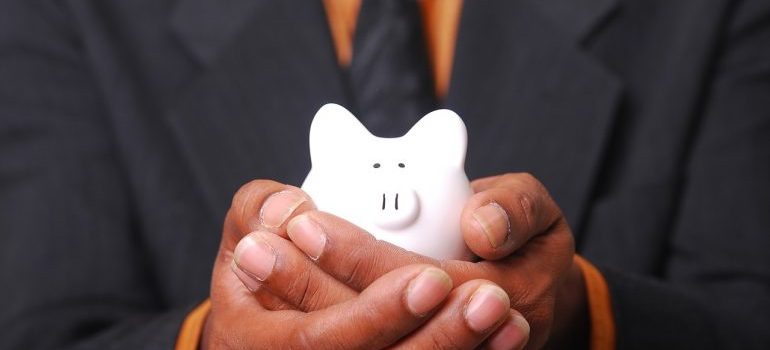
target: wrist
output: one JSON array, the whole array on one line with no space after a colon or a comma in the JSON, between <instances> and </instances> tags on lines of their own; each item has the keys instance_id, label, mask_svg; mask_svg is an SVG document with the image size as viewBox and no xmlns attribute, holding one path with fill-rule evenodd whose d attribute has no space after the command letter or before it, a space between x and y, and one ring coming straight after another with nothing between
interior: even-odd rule
<instances>
[{"instance_id":1,"label":"wrist","mask_svg":"<svg viewBox=\"0 0 770 350\"><path fill-rule=\"evenodd\" d=\"M546 347L551 348L587 349L589 347L590 317L589 313L585 279L582 270L576 261L573 259L567 274L557 289L555 297L553 325L552 324L551 336Z\"/></svg>"}]
</instances>

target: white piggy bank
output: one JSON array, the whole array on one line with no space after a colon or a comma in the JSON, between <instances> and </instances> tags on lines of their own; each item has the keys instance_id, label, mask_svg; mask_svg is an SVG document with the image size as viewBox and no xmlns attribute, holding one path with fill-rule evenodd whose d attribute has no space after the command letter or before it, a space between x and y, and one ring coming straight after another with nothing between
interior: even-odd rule
<instances>
[{"instance_id":1,"label":"white piggy bank","mask_svg":"<svg viewBox=\"0 0 770 350\"><path fill-rule=\"evenodd\" d=\"M312 167L302 186L320 210L334 214L355 224L380 239L418 253L440 259L467 259L472 256L465 244L460 231L460 218L463 207L472 193L464 168L467 140L466 126L457 114L449 110L437 110L426 115L403 136L398 138L382 138L374 136L346 109L336 104L327 104L316 113L310 129L309 143Z\"/></svg>"}]
</instances>

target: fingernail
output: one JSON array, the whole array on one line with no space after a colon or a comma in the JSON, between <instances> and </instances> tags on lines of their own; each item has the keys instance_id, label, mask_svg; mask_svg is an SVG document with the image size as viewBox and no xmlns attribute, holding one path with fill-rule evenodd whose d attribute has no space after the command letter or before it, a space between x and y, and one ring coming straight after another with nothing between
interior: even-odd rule
<instances>
[{"instance_id":1,"label":"fingernail","mask_svg":"<svg viewBox=\"0 0 770 350\"><path fill-rule=\"evenodd\" d=\"M261 282L266 280L271 273L275 264L276 257L273 248L261 239L256 238L251 234L243 238L238 244L234 252L234 260L240 270Z\"/></svg>"},{"instance_id":2,"label":"fingernail","mask_svg":"<svg viewBox=\"0 0 770 350\"><path fill-rule=\"evenodd\" d=\"M428 313L440 304L445 299L452 289L452 282L450 277L443 271L437 268L429 267L423 271L409 283L407 289L406 304L411 313L417 316L423 316Z\"/></svg>"},{"instance_id":3,"label":"fingernail","mask_svg":"<svg viewBox=\"0 0 770 350\"><path fill-rule=\"evenodd\" d=\"M327 239L325 234L317 223L305 215L301 215L291 220L287 227L287 233L292 242L310 257L311 259L316 260L320 257L323 252Z\"/></svg>"},{"instance_id":4,"label":"fingernail","mask_svg":"<svg viewBox=\"0 0 770 350\"><path fill-rule=\"evenodd\" d=\"M527 321L522 316L518 315L515 315L501 326L493 337L488 343L488 348L491 350L511 350L522 349L526 344L529 337L530 327Z\"/></svg>"},{"instance_id":5,"label":"fingernail","mask_svg":"<svg viewBox=\"0 0 770 350\"><path fill-rule=\"evenodd\" d=\"M253 277L241 270L235 262L235 260L231 260L230 268L239 279L243 283L246 288L252 292L255 292L261 285L261 283Z\"/></svg>"},{"instance_id":6,"label":"fingernail","mask_svg":"<svg viewBox=\"0 0 770 350\"><path fill-rule=\"evenodd\" d=\"M503 244L508 238L510 231L510 224L507 213L499 204L493 202L473 210L473 216L484 232L490 243L493 248L497 248Z\"/></svg>"},{"instance_id":7,"label":"fingernail","mask_svg":"<svg viewBox=\"0 0 770 350\"><path fill-rule=\"evenodd\" d=\"M265 200L260 213L260 220L263 226L270 228L275 228L280 227L293 212L303 203L307 201L307 198L291 190L286 190L273 194Z\"/></svg>"},{"instance_id":8,"label":"fingernail","mask_svg":"<svg viewBox=\"0 0 770 350\"><path fill-rule=\"evenodd\" d=\"M500 320L509 313L510 305L509 299L505 292L497 286L487 284L480 286L472 296L466 308L465 317L470 328L480 334L493 326Z\"/></svg>"}]
</instances>

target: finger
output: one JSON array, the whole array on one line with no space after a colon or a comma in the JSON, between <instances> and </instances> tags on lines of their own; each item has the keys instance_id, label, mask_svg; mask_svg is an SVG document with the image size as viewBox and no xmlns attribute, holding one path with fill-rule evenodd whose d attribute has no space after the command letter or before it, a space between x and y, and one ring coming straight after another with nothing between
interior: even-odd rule
<instances>
[{"instance_id":1,"label":"finger","mask_svg":"<svg viewBox=\"0 0 770 350\"><path fill-rule=\"evenodd\" d=\"M484 279L498 281L505 279L504 274L508 271L507 264L500 264L506 267L504 272L489 262L440 261L406 250L384 241L377 240L370 234L353 224L332 214L316 211L310 211L297 216L288 224L287 231L292 242L308 256L314 257L315 262L323 271L357 291L362 290L382 275L400 267L412 264L428 264L439 266L448 272L455 283L462 283L474 279ZM322 246L316 242L325 242Z\"/></svg>"},{"instance_id":2,"label":"finger","mask_svg":"<svg viewBox=\"0 0 770 350\"><path fill-rule=\"evenodd\" d=\"M212 308L206 324L213 326L207 328L206 340L209 348L215 349L222 348L235 349L258 348L279 348L282 344L277 339L273 341L266 332L255 332L255 325L287 324L305 314L294 310L289 304L274 296L270 295L267 290L260 289L255 293L249 290L241 281L238 276L239 270L235 265L230 252L230 258L217 258L212 276L211 301Z\"/></svg>"},{"instance_id":3,"label":"finger","mask_svg":"<svg viewBox=\"0 0 770 350\"><path fill-rule=\"evenodd\" d=\"M233 197L232 203L225 220L226 248L233 248L242 237L248 233L257 230L265 230L285 236L285 225L292 216L315 207L312 201L301 189L269 180L253 180L240 188Z\"/></svg>"},{"instance_id":4,"label":"finger","mask_svg":"<svg viewBox=\"0 0 770 350\"><path fill-rule=\"evenodd\" d=\"M487 260L499 259L507 256L521 247L533 237L548 231L557 221L563 220L561 212L542 184L531 175L523 174L510 174L474 181L475 189L479 191L469 199L461 215L461 229L467 246L477 255Z\"/></svg>"},{"instance_id":5,"label":"finger","mask_svg":"<svg viewBox=\"0 0 770 350\"><path fill-rule=\"evenodd\" d=\"M515 350L522 349L528 344L530 331L530 325L523 316L518 311L511 309L509 318L500 326L496 330L486 341L482 347L483 349L494 350Z\"/></svg>"},{"instance_id":6,"label":"finger","mask_svg":"<svg viewBox=\"0 0 770 350\"><path fill-rule=\"evenodd\" d=\"M232 306L243 307L243 303L248 303L250 308L255 308L261 310L297 310L294 306L280 298L272 294L266 289L255 288L253 285L245 283L244 280L248 281L242 270L237 267L232 250L224 248L225 243L223 238L213 267L210 295L213 307L227 308Z\"/></svg>"},{"instance_id":7,"label":"finger","mask_svg":"<svg viewBox=\"0 0 770 350\"><path fill-rule=\"evenodd\" d=\"M400 342L396 347L402 348L425 349L429 348L444 349L475 349L492 334L510 317L510 302L505 292L498 286L488 281L482 280L469 281L454 289L441 309L422 327Z\"/></svg>"},{"instance_id":8,"label":"finger","mask_svg":"<svg viewBox=\"0 0 770 350\"><path fill-rule=\"evenodd\" d=\"M231 268L233 252L236 245L245 234L251 231L250 228L262 228L267 226L275 230L277 225L279 231L285 224L275 224L284 217L314 208L313 204L304 192L295 187L268 180L254 180L242 186L233 197L232 203L225 220L222 238L212 278L212 295L226 289L238 290L238 298L249 298L257 301L259 305L271 310L283 310L292 308L288 303L269 293L261 292L255 293L248 290L248 286L241 283Z\"/></svg>"},{"instance_id":9,"label":"finger","mask_svg":"<svg viewBox=\"0 0 770 350\"><path fill-rule=\"evenodd\" d=\"M273 305L274 300L269 297L276 297L301 311L312 311L322 309L354 298L358 293L323 271L289 241L269 232L257 231L249 234L242 239L235 248L234 257L234 271L247 288L255 292L259 290L266 290L271 293L259 293L262 301L270 302L273 307L285 307L281 304Z\"/></svg>"},{"instance_id":10,"label":"finger","mask_svg":"<svg viewBox=\"0 0 770 350\"><path fill-rule=\"evenodd\" d=\"M230 267L231 271L235 274L242 283L244 288L249 290L260 305L265 309L273 311L288 310L298 310L293 304L287 302L267 289L253 286L252 277L250 276L236 265L234 258L231 262Z\"/></svg>"},{"instance_id":11,"label":"finger","mask_svg":"<svg viewBox=\"0 0 770 350\"><path fill-rule=\"evenodd\" d=\"M412 332L429 319L436 309L441 305L452 290L452 281L445 272L432 266L422 265L411 265L390 272L373 283L357 297L347 302L311 313L292 329L288 330L298 348L318 348L318 344L326 344L329 348L376 349L391 345Z\"/></svg>"},{"instance_id":12,"label":"finger","mask_svg":"<svg viewBox=\"0 0 770 350\"><path fill-rule=\"evenodd\" d=\"M234 263L232 251L221 248L224 242L222 242L213 268L210 294L210 298L212 303L212 308L226 309L241 308L245 305L250 305L247 307L263 310L265 309L246 284L243 283L237 274L239 271L234 265ZM283 303L279 300L265 300L270 302L269 306L279 306Z\"/></svg>"},{"instance_id":13,"label":"finger","mask_svg":"<svg viewBox=\"0 0 770 350\"><path fill-rule=\"evenodd\" d=\"M313 260L325 272L357 291L361 291L381 276L388 272L400 267L412 264L426 264L439 265L436 260L408 251L384 241L379 241L362 229L345 220L328 213L316 211L310 211L295 217L289 222L287 229L288 235L294 244Z\"/></svg>"},{"instance_id":14,"label":"finger","mask_svg":"<svg viewBox=\"0 0 770 350\"><path fill-rule=\"evenodd\" d=\"M574 246L568 227L556 225L552 229L557 232L539 236L536 243L528 246L518 254L496 261L467 262L463 261L439 261L405 250L383 241L379 241L362 229L334 215L317 211L310 211L297 216L288 224L287 231L294 244L309 256L316 257L315 262L321 269L339 281L357 291L362 290L382 275L399 267L418 263L438 266L449 273L455 283L460 284L473 279L484 279L494 281L504 288L514 300L526 299L528 293L545 293L569 265L569 259L558 259L564 255L572 257Z\"/></svg>"}]
</instances>

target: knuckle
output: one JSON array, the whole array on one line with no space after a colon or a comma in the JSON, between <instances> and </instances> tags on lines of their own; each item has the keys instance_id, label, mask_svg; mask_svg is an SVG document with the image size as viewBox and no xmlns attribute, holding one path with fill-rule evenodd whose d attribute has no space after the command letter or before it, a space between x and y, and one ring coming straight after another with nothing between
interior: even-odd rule
<instances>
[{"instance_id":1,"label":"knuckle","mask_svg":"<svg viewBox=\"0 0 770 350\"><path fill-rule=\"evenodd\" d=\"M540 230L546 230L558 220L563 217L561 210L551 197L544 184L538 180L535 176L530 173L516 173L511 175L508 185L514 195L510 207L516 220L529 231Z\"/></svg>"},{"instance_id":2,"label":"knuckle","mask_svg":"<svg viewBox=\"0 0 770 350\"><path fill-rule=\"evenodd\" d=\"M304 280L303 284L304 288L301 288L302 291L299 298L299 303L300 307L304 309L308 309L312 307L312 300L314 299L313 295L315 294L315 290L311 288L311 280L308 275Z\"/></svg>"},{"instance_id":3,"label":"knuckle","mask_svg":"<svg viewBox=\"0 0 770 350\"><path fill-rule=\"evenodd\" d=\"M458 286L469 281L476 279L490 279L494 277L494 264L488 261L482 261L477 263L461 261L447 261L441 260L438 264L439 268L447 272L451 277L454 284Z\"/></svg>"},{"instance_id":4,"label":"knuckle","mask_svg":"<svg viewBox=\"0 0 770 350\"><path fill-rule=\"evenodd\" d=\"M514 182L519 187L523 189L527 192L540 195L548 193L543 183L539 180L532 174L527 172L513 174L515 178Z\"/></svg>"},{"instance_id":5,"label":"knuckle","mask_svg":"<svg viewBox=\"0 0 770 350\"><path fill-rule=\"evenodd\" d=\"M288 309L288 305L282 302L279 298L267 291L263 289L257 289L253 294L258 303L264 308L273 311Z\"/></svg>"},{"instance_id":6,"label":"knuckle","mask_svg":"<svg viewBox=\"0 0 770 350\"><path fill-rule=\"evenodd\" d=\"M520 225L528 232L529 232L535 229L536 207L533 197L528 192L519 192L514 198L514 205L512 206L514 208L516 218Z\"/></svg>"},{"instance_id":7,"label":"knuckle","mask_svg":"<svg viewBox=\"0 0 770 350\"><path fill-rule=\"evenodd\" d=\"M309 311L313 310L318 309L318 304L320 303L319 298L321 294L321 287L311 275L310 273L305 273L307 277L303 278L302 288L298 289L302 291L298 299L299 300L298 304L301 309L305 311Z\"/></svg>"},{"instance_id":8,"label":"knuckle","mask_svg":"<svg viewBox=\"0 0 770 350\"><path fill-rule=\"evenodd\" d=\"M501 176L497 182L498 185L503 184L519 183L521 181L520 178L520 173L506 173Z\"/></svg>"},{"instance_id":9,"label":"knuckle","mask_svg":"<svg viewBox=\"0 0 770 350\"><path fill-rule=\"evenodd\" d=\"M451 332L448 327L439 327L433 332L429 332L427 343L425 347L419 347L422 348L439 349L443 349L452 350L457 349L457 350L465 348L461 342L457 339L460 333L458 332Z\"/></svg>"},{"instance_id":10,"label":"knuckle","mask_svg":"<svg viewBox=\"0 0 770 350\"><path fill-rule=\"evenodd\" d=\"M351 348L348 339L349 334L344 334L337 328L314 322L300 322L293 325L291 335L293 335L288 341L288 348L293 349L342 349ZM335 323L333 319L328 323Z\"/></svg>"},{"instance_id":11,"label":"knuckle","mask_svg":"<svg viewBox=\"0 0 770 350\"><path fill-rule=\"evenodd\" d=\"M375 269L375 264L381 260L376 258L378 249L377 241L366 240L366 242L360 242L359 248L350 250L341 261L345 261L347 268L343 268L341 279L345 284L359 290L364 289L371 280L379 276L373 276Z\"/></svg>"},{"instance_id":12,"label":"knuckle","mask_svg":"<svg viewBox=\"0 0 770 350\"><path fill-rule=\"evenodd\" d=\"M530 185L536 185L540 183L535 176L531 173L527 172L524 172L519 174L520 180L524 183Z\"/></svg>"},{"instance_id":13,"label":"knuckle","mask_svg":"<svg viewBox=\"0 0 770 350\"><path fill-rule=\"evenodd\" d=\"M343 272L342 278L345 284L353 287L360 290L359 282L360 276L365 275L367 270L369 270L367 262L354 255L350 255L352 259L347 260L349 268L345 269Z\"/></svg>"},{"instance_id":14,"label":"knuckle","mask_svg":"<svg viewBox=\"0 0 770 350\"><path fill-rule=\"evenodd\" d=\"M296 261L285 262L284 268L277 269L280 274L270 285L271 291L277 292L287 302L293 305L298 309L307 312L316 310L319 303L321 302L319 297L322 295L323 285L318 281L318 277L314 270Z\"/></svg>"},{"instance_id":15,"label":"knuckle","mask_svg":"<svg viewBox=\"0 0 770 350\"><path fill-rule=\"evenodd\" d=\"M310 326L301 326L297 327L295 326L291 334L295 335L289 340L289 348L294 349L311 349L318 345L318 341L317 332L314 327Z\"/></svg>"},{"instance_id":16,"label":"knuckle","mask_svg":"<svg viewBox=\"0 0 770 350\"><path fill-rule=\"evenodd\" d=\"M268 184L269 180L253 180L243 185L237 190L232 199L231 207L227 215L231 215L235 221L235 225L240 228L245 220L250 208L254 208L252 202L255 198L259 198L258 193Z\"/></svg>"},{"instance_id":17,"label":"knuckle","mask_svg":"<svg viewBox=\"0 0 770 350\"><path fill-rule=\"evenodd\" d=\"M254 192L261 188L265 187L270 181L269 180L255 179L257 180L252 180L240 186L238 190L234 194L231 206L236 207L241 206L245 202L252 196Z\"/></svg>"},{"instance_id":18,"label":"knuckle","mask_svg":"<svg viewBox=\"0 0 770 350\"><path fill-rule=\"evenodd\" d=\"M288 284L281 290L284 290L288 301L296 305L301 309L305 309L305 303L310 301L313 298L308 294L314 292L311 290L312 278L310 272L299 269L301 271L289 272L285 274L288 276L294 276L287 280Z\"/></svg>"},{"instance_id":19,"label":"knuckle","mask_svg":"<svg viewBox=\"0 0 770 350\"><path fill-rule=\"evenodd\" d=\"M284 189L294 189L295 187L285 185L275 181L263 179L256 179L248 182L243 185L237 190L233 196L231 204L231 208L240 209L247 207L251 207L255 204L254 201L260 201L265 199L268 193L277 192Z\"/></svg>"},{"instance_id":20,"label":"knuckle","mask_svg":"<svg viewBox=\"0 0 770 350\"><path fill-rule=\"evenodd\" d=\"M506 173L501 177L503 184L506 184L510 186L523 187L527 187L535 185L539 182L534 175L528 172L519 172L515 173Z\"/></svg>"}]
</instances>

